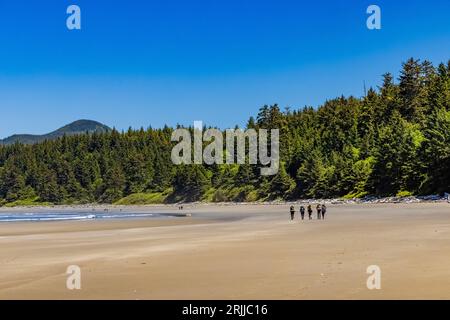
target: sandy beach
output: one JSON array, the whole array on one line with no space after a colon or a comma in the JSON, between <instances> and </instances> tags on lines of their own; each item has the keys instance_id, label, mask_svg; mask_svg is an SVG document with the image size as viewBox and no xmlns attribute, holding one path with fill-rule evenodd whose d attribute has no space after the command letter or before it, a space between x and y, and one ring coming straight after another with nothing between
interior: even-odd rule
<instances>
[{"instance_id":1,"label":"sandy beach","mask_svg":"<svg viewBox=\"0 0 450 320\"><path fill-rule=\"evenodd\" d=\"M227 206L207 205L185 206L184 212L193 216L149 219L0 223L0 299L450 299L450 203L417 203L413 204L377 204L329 205L326 220L301 221L297 213L294 221L289 220L288 205L231 205ZM81 290L67 290L66 285L68 265L78 265L81 269ZM381 290L368 290L366 267L377 264L381 269ZM124 207L125 211L179 213L176 206ZM9 209L2 208L0 212L26 212L45 209Z\"/></svg>"}]
</instances>

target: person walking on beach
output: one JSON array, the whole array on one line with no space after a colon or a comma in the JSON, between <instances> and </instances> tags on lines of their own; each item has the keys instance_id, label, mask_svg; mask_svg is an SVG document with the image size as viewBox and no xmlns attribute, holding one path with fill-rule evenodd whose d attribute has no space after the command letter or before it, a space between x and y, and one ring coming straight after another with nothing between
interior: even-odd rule
<instances>
[{"instance_id":1,"label":"person walking on beach","mask_svg":"<svg viewBox=\"0 0 450 320\"><path fill-rule=\"evenodd\" d=\"M300 209L301 219L304 220L305 210L304 206L301 206Z\"/></svg>"},{"instance_id":2,"label":"person walking on beach","mask_svg":"<svg viewBox=\"0 0 450 320\"><path fill-rule=\"evenodd\" d=\"M312 213L313 211L311 205L308 205L307 209L309 218L310 221L312 218Z\"/></svg>"},{"instance_id":3,"label":"person walking on beach","mask_svg":"<svg viewBox=\"0 0 450 320\"><path fill-rule=\"evenodd\" d=\"M321 218L321 206L319 203L316 207L317 213L317 219L320 220Z\"/></svg>"},{"instance_id":4,"label":"person walking on beach","mask_svg":"<svg viewBox=\"0 0 450 320\"><path fill-rule=\"evenodd\" d=\"M290 209L291 221L294 220L294 216L295 212L294 206L291 206Z\"/></svg>"},{"instance_id":5,"label":"person walking on beach","mask_svg":"<svg viewBox=\"0 0 450 320\"><path fill-rule=\"evenodd\" d=\"M325 215L327 208L325 204L322 205L322 211L321 209L322 215L322 219L324 220L325 219Z\"/></svg>"}]
</instances>

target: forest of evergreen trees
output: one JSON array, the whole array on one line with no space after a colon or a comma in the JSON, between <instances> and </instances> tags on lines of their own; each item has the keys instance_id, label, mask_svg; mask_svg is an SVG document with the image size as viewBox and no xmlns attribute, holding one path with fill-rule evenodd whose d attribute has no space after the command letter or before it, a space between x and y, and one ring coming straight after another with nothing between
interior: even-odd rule
<instances>
[{"instance_id":1,"label":"forest of evergreen trees","mask_svg":"<svg viewBox=\"0 0 450 320\"><path fill-rule=\"evenodd\" d=\"M388 73L384 75L382 85L376 89L370 89L363 98L342 97L327 101L318 108L306 107L299 110L282 110L276 105L262 107L256 117L248 120L247 128L279 128L281 165L276 176L261 176L257 165L172 165L171 150L175 143L170 140L173 128L131 130L121 133L116 131L68 136L31 145L16 144L0 147L0 205L44 203L62 204L69 203L145 203L191 201L247 201L281 199L381 196L436 194L450 191L450 63L433 66L430 62L411 59L404 63L397 81Z\"/></svg>"}]
</instances>

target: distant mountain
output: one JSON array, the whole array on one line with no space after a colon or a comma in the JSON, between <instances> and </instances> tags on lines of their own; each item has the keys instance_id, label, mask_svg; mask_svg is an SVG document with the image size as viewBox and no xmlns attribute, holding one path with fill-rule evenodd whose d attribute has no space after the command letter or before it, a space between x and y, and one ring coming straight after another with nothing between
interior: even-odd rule
<instances>
[{"instance_id":1,"label":"distant mountain","mask_svg":"<svg viewBox=\"0 0 450 320\"><path fill-rule=\"evenodd\" d=\"M32 144L40 142L46 140L50 140L55 139L64 135L73 135L80 134L88 132L90 133L97 132L106 132L111 131L111 128L101 123L95 121L89 120L78 120L67 125L57 130L47 134L42 135L20 134L13 135L2 140L0 138L0 144L6 144L4 145L12 144L16 142L20 142L26 144Z\"/></svg>"}]
</instances>

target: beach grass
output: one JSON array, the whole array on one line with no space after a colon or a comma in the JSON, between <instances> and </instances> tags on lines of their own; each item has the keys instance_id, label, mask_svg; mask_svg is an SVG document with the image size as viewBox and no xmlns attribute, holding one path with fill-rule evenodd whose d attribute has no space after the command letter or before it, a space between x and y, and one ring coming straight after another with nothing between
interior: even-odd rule
<instances>
[{"instance_id":1,"label":"beach grass","mask_svg":"<svg viewBox=\"0 0 450 320\"><path fill-rule=\"evenodd\" d=\"M162 204L166 202L167 197L171 194L172 190L168 189L162 192L142 193L135 193L125 197L119 200L114 203L116 205L136 205L157 204Z\"/></svg>"},{"instance_id":2,"label":"beach grass","mask_svg":"<svg viewBox=\"0 0 450 320\"><path fill-rule=\"evenodd\" d=\"M1 204L0 205L1 206L13 208L11 207L17 207L36 206L49 206L53 205L52 203L48 202L44 202L40 201L39 197L35 197L31 198L18 200L12 202Z\"/></svg>"}]
</instances>

